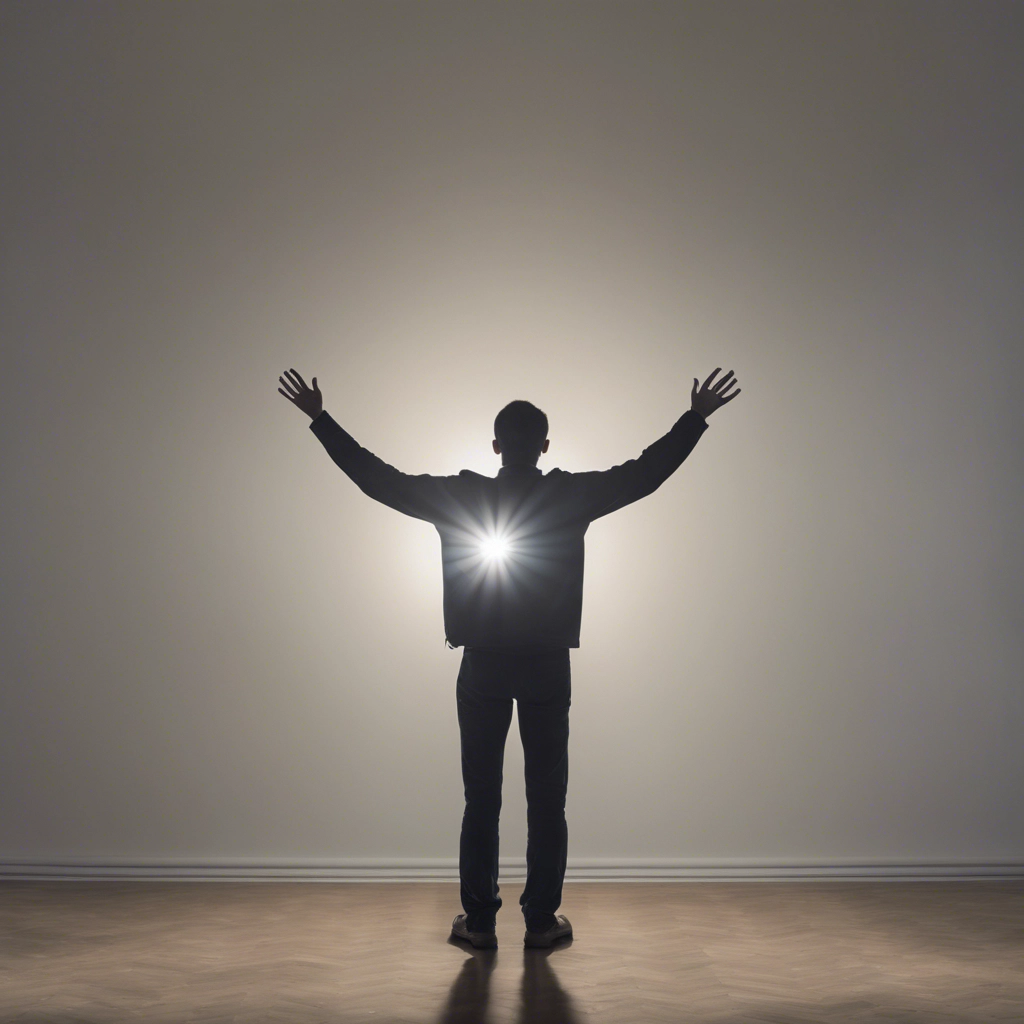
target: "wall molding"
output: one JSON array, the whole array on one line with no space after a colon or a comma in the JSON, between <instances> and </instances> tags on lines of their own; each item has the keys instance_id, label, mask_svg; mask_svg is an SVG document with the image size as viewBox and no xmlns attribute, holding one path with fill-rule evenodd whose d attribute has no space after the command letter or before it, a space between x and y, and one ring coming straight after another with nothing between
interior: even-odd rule
<instances>
[{"instance_id":1,"label":"wall molding","mask_svg":"<svg viewBox=\"0 0 1024 1024\"><path fill-rule=\"evenodd\" d=\"M0 862L0 880L224 881L387 882L435 881L453 882L459 878L456 858L355 858L317 859L243 858L175 859L57 858L49 860L10 859ZM569 858L565 881L653 882L658 881L806 881L823 880L908 881L1024 879L1024 861L932 860L806 860L647 858L578 858ZM510 858L501 860L501 878L512 882L525 876L524 858Z\"/></svg>"}]
</instances>

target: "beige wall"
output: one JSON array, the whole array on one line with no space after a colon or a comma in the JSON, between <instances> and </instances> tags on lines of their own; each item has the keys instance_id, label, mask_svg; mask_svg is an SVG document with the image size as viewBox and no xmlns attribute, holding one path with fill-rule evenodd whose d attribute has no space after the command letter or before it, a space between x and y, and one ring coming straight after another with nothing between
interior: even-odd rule
<instances>
[{"instance_id":1,"label":"beige wall","mask_svg":"<svg viewBox=\"0 0 1024 1024\"><path fill-rule=\"evenodd\" d=\"M542 468L599 469L637 455L688 407L692 377L734 367L744 394L716 415L689 461L658 493L590 530L582 648L575 653L569 812L572 855L611 858L1024 859L1021 483L1021 7L977 4L245 4L5 4L3 678L0 858L453 858L461 807L454 687L460 654L443 648L439 544L433 529L368 501L333 465L275 383L286 366L319 379L328 410L365 445L408 472L496 471L489 445L493 415L510 398L529 398L549 413L552 445ZM511 733L503 853L522 853L521 750Z\"/></svg>"}]
</instances>

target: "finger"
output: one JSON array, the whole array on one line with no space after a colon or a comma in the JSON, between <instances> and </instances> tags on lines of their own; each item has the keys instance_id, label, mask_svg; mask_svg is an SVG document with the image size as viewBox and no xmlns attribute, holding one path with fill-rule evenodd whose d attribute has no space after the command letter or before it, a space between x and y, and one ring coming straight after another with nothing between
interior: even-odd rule
<instances>
[{"instance_id":1,"label":"finger","mask_svg":"<svg viewBox=\"0 0 1024 1024\"><path fill-rule=\"evenodd\" d=\"M292 368L291 372L292 372L304 390L307 386L304 381L300 374Z\"/></svg>"},{"instance_id":2,"label":"finger","mask_svg":"<svg viewBox=\"0 0 1024 1024\"><path fill-rule=\"evenodd\" d=\"M288 382L297 392L301 392L304 388L304 384L301 383L301 379L294 370L286 370L284 375L288 378Z\"/></svg>"},{"instance_id":3,"label":"finger","mask_svg":"<svg viewBox=\"0 0 1024 1024\"><path fill-rule=\"evenodd\" d=\"M734 398L741 393L741 389L739 389L733 393L726 398L723 398L723 403L730 401Z\"/></svg>"},{"instance_id":4,"label":"finger","mask_svg":"<svg viewBox=\"0 0 1024 1024\"><path fill-rule=\"evenodd\" d=\"M728 387L730 379L733 377L733 371L730 370L723 378L714 385L714 390L721 389ZM735 381L731 382L735 384Z\"/></svg>"},{"instance_id":5,"label":"finger","mask_svg":"<svg viewBox=\"0 0 1024 1024\"><path fill-rule=\"evenodd\" d=\"M293 397L280 388L278 390L280 394L281 394L295 404Z\"/></svg>"},{"instance_id":6,"label":"finger","mask_svg":"<svg viewBox=\"0 0 1024 1024\"><path fill-rule=\"evenodd\" d=\"M729 393L729 388L719 394L719 397L725 398ZM736 384L736 381L733 381L731 387Z\"/></svg>"},{"instance_id":7,"label":"finger","mask_svg":"<svg viewBox=\"0 0 1024 1024\"><path fill-rule=\"evenodd\" d=\"M279 382L294 395L298 395L299 391L292 382L288 381L283 377L279 377Z\"/></svg>"},{"instance_id":8,"label":"finger","mask_svg":"<svg viewBox=\"0 0 1024 1024\"><path fill-rule=\"evenodd\" d=\"M719 367L714 370L705 381L702 387L702 390L707 388L712 380L718 372L722 369Z\"/></svg>"}]
</instances>

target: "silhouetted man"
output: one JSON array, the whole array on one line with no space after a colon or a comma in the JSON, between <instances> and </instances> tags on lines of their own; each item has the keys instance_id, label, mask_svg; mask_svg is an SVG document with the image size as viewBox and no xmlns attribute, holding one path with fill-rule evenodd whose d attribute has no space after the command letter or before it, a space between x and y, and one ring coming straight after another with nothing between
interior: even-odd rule
<instances>
[{"instance_id":1,"label":"silhouetted man","mask_svg":"<svg viewBox=\"0 0 1024 1024\"><path fill-rule=\"evenodd\" d=\"M601 472L540 471L536 462L549 448L547 417L528 401L513 401L496 415L492 448L503 460L495 479L466 470L454 476L409 475L398 471L358 444L325 410L315 376L311 390L293 368L280 377L280 392L313 419L310 427L334 461L365 494L403 513L433 523L441 537L445 636L450 647L465 647L456 687L465 800L460 846L461 914L453 922L452 934L479 948L496 947L495 916L502 903L498 895L498 834L504 746L515 700L524 752L528 822L527 879L520 901L526 922L525 945L545 947L573 933L568 919L554 914L560 905L567 853L566 799L570 693L569 649L579 646L583 582L584 536L591 522L655 491L682 463L707 428L707 416L739 394L732 371L712 385L719 367L700 386L694 378L690 407L667 433L635 459Z\"/></svg>"}]
</instances>

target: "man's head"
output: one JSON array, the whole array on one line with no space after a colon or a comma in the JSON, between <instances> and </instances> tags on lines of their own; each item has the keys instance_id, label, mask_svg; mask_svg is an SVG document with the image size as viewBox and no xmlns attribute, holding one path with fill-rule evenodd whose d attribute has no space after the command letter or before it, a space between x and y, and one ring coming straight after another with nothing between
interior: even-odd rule
<instances>
[{"instance_id":1,"label":"man's head","mask_svg":"<svg viewBox=\"0 0 1024 1024\"><path fill-rule=\"evenodd\" d=\"M547 438L548 422L546 415L531 403L523 400L517 400L510 403L499 412L494 423L495 438L492 444L494 452L502 455L503 464L536 464L540 455L548 450L549 442Z\"/></svg>"}]
</instances>

